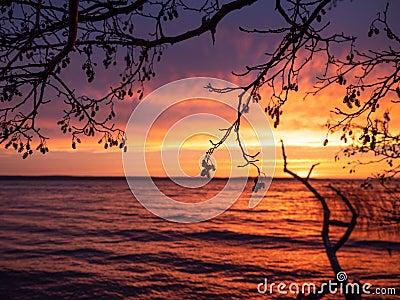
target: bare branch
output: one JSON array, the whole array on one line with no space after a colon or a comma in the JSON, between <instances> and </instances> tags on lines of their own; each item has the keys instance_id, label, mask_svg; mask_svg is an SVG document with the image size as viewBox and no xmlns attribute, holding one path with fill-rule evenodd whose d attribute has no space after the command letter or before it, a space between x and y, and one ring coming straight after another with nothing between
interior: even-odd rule
<instances>
[{"instance_id":1,"label":"bare branch","mask_svg":"<svg viewBox=\"0 0 400 300\"><path fill-rule=\"evenodd\" d=\"M316 198L321 203L323 210L323 222L321 234L325 248L325 250L335 275L343 271L339 263L336 253L346 242L353 231L356 224L358 215L347 197L342 194L339 190L330 185L328 187L337 193L337 194L351 213L352 217L350 223L345 222L338 220L331 220L330 217L331 212L329 208L327 200L310 184L309 179L311 173L316 164L311 167L307 177L303 178L298 175L289 169L288 166L287 158L283 141L281 141L284 170L285 173L287 173L307 187L307 188ZM334 226L345 227L346 229L345 233L340 238L338 242L333 245L329 234L330 230L329 231L330 226ZM346 299L355 299L353 294L345 294Z\"/></svg>"}]
</instances>

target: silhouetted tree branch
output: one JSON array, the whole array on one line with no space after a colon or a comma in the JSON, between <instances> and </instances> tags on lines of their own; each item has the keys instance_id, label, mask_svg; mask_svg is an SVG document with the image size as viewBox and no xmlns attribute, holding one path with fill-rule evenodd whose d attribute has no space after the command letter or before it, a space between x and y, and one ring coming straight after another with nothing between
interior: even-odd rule
<instances>
[{"instance_id":1,"label":"silhouetted tree branch","mask_svg":"<svg viewBox=\"0 0 400 300\"><path fill-rule=\"evenodd\" d=\"M47 136L43 135L36 122L40 107L52 101L57 97L65 104L64 115L58 123L62 132L72 134L72 148L76 148L81 141L80 136L93 136L99 132L101 136L100 142L106 148L114 146L125 148L125 133L111 122L115 117L114 102L136 94L140 100L143 95L143 83L155 75L155 62L160 61L166 47L205 33L210 32L214 41L217 24L229 14L255 2L257 0L236 0L219 5L219 1L205 1L190 5L183 1L151 1L147 0L125 1L64 1L62 6L56 6L50 1L32 1L8 0L0 4L0 143L5 143L6 148L11 146L25 157L34 152L31 144L35 138L40 138L37 147L44 155L48 150L46 144ZM81 66L89 83L95 79L96 71L102 67L106 69L111 65L121 64L120 81L103 96L96 98L80 94L66 81L65 72L72 60L80 56L85 59ZM170 22L186 12L198 13L200 25L192 29L183 27L183 32L173 36L164 35L164 30ZM154 24L147 33L141 34L134 29L149 20Z\"/></svg>"},{"instance_id":2,"label":"silhouetted tree branch","mask_svg":"<svg viewBox=\"0 0 400 300\"><path fill-rule=\"evenodd\" d=\"M315 197L320 203L323 209L323 222L321 234L325 249L325 250L336 277L338 273L343 271L336 254L349 238L357 223L358 214L349 200L340 190L330 185L327 186L336 193L343 202L351 214L351 218L350 222L346 222L339 220L331 219L331 211L327 201L312 185L309 180L312 170L317 164L312 165L306 178L301 177L289 169L283 141L281 141L282 147L282 153L284 165L284 172L287 173L307 187L307 188ZM337 242L332 242L330 235L330 226L335 226L342 227L346 229ZM361 299L361 295L345 294L345 299ZM304 297L303 299L315 299L316 295L309 295L308 297ZM343 283L347 284L347 278Z\"/></svg>"},{"instance_id":3,"label":"silhouetted tree branch","mask_svg":"<svg viewBox=\"0 0 400 300\"><path fill-rule=\"evenodd\" d=\"M397 161L400 157L400 147L399 143L400 135L390 132L390 123L391 119L387 110L383 115L383 118L377 118L368 126L361 126L353 123L342 135L342 139L346 142L350 139L351 143L343 149L335 156L335 160L339 160L343 156L348 159L354 159L347 162L344 168L348 168L350 173L355 173L357 168L361 166L376 166L379 162L385 166L383 170L378 170L372 173L370 177L366 178L361 185L363 189L368 190L375 189L380 195L380 200L365 198L359 202L359 209L365 212L361 216L369 222L376 223L381 225L392 224L400 224L400 194L397 188L393 187L392 180L395 179L400 172L400 166ZM361 159L355 158L361 154L373 154L371 159ZM365 202L363 206L361 202Z\"/></svg>"},{"instance_id":4,"label":"silhouetted tree branch","mask_svg":"<svg viewBox=\"0 0 400 300\"><path fill-rule=\"evenodd\" d=\"M287 1L285 9L280 0L275 0L276 9L286 22L288 26L275 29L257 30L239 29L245 32L250 33L257 33L278 35L280 39L275 51L270 54L266 53L266 61L253 67L246 66L246 70L242 73L234 73L236 76L250 78L250 83L239 88L244 90L238 97L238 110L237 118L230 127L226 129L224 136L217 143L213 144L208 153L211 153L225 141L233 129L237 136L242 153L247 165L256 166L259 175L256 181L254 190L260 177L260 170L257 166L257 154L249 154L241 147L239 135L241 118L243 114L249 112L251 102L259 102L262 98L260 89L265 86L272 90L272 95L265 111L274 122L274 128L279 125L282 112L281 108L288 98L290 91L297 92L299 75L302 70L313 58L315 53L325 51L329 59L329 48L332 43L339 43L353 42L355 38L346 36L342 34L336 34L324 36L320 34L327 25L320 25L322 15L326 13L325 9L332 1L326 0L317 2ZM218 93L227 93L232 92L232 88L222 88L207 86L209 90Z\"/></svg>"},{"instance_id":5,"label":"silhouetted tree branch","mask_svg":"<svg viewBox=\"0 0 400 300\"><path fill-rule=\"evenodd\" d=\"M313 96L322 93L332 86L344 89L344 97L331 107L336 118L327 123L327 137L333 133L342 131L341 140L346 144L349 140L354 142L342 152L346 157L371 152L377 158L369 162L357 160L351 164L350 173L353 173L359 164L387 161L387 168L376 175L381 181L396 176L399 172L399 164L394 161L400 157L399 133L389 132L389 113L385 111L383 119L376 117L381 103L389 98L393 104L398 104L400 98L399 75L400 62L399 37L390 27L388 19L389 4L371 23L368 34L369 38L385 33L388 45L379 45L378 49L357 49L357 37L338 33L329 34L330 20L325 20L326 11L336 4L335 1L324 1L312 2L275 0L276 10L287 25L278 28L250 29L239 28L244 32L279 37L274 53L266 53L265 61L253 66L247 66L243 72L234 74L248 80L248 84L241 87L251 95L245 99L239 95L238 115L236 120L232 125L238 133L241 115L249 111L251 102L259 102L264 94L272 94L270 98L266 99L267 103L265 110L274 122L274 127L278 126L282 118L284 105L291 95L298 93L301 78L311 78L309 73L303 73L313 59L318 58L323 61L323 75L315 75L315 88L311 91L306 92L305 97ZM218 93L230 92L230 89L211 87ZM220 141L224 142L228 136L224 135ZM323 144L328 145L328 137ZM242 150L244 156L249 155ZM215 145L210 150L214 151ZM228 127L227 133L231 132Z\"/></svg>"}]
</instances>

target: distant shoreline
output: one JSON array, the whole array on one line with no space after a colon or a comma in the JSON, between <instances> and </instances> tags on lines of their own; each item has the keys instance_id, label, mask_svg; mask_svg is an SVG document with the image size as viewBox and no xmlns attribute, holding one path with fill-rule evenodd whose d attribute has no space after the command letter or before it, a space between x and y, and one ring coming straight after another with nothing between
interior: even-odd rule
<instances>
[{"instance_id":1,"label":"distant shoreline","mask_svg":"<svg viewBox=\"0 0 400 300\"><path fill-rule=\"evenodd\" d=\"M13 180L126 180L125 176L89 176L67 175L0 175L0 181ZM338 180L357 181L365 179L363 178L312 178L312 180ZM172 177L172 179L198 180L207 180L202 177L194 177L190 178L182 177ZM274 177L273 180L296 180L292 178L278 177ZM168 179L171 180L171 178L165 177L152 177L152 179L157 180L164 180ZM129 178L141 180L147 177L144 176L133 176ZM216 177L211 180L228 180L228 177ZM235 177L230 179L234 180L242 179L245 177ZM253 179L253 177L249 177L249 181Z\"/></svg>"}]
</instances>

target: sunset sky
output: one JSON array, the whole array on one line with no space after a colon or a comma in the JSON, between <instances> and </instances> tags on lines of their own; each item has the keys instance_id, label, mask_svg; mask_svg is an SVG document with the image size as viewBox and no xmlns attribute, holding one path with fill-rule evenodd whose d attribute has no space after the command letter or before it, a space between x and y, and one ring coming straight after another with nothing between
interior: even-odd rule
<instances>
[{"instance_id":1,"label":"sunset sky","mask_svg":"<svg viewBox=\"0 0 400 300\"><path fill-rule=\"evenodd\" d=\"M245 66L264 62L264 53L272 50L276 42L263 35L252 35L240 32L237 27L254 28L264 28L281 23L281 19L267 0L254 4L230 15L219 24L216 35L216 42L213 46L209 33L188 41L168 47L162 60L155 66L157 76L145 85L145 96L165 84L175 80L191 77L214 77L238 84L249 81L232 76L232 71L241 72ZM321 73L322 60L317 57L302 75L299 82L300 92L292 95L284 107L281 125L274 132L276 146L276 177L285 177L282 171L282 164L279 140L283 139L286 145L290 166L301 175L307 174L310 165L317 162L321 163L314 171L314 177L349 177L348 171L343 169L344 161L334 162L334 157L343 145L339 143L338 135L330 137L328 147L322 147L327 131L324 125L331 116L331 109L336 105L340 106L344 93L344 87L335 86L316 96L303 100L304 92L311 91L315 76ZM51 151L45 155L36 153L24 161L16 151L0 149L0 175L61 175L124 176L121 151L114 149L104 150L102 146L97 144L98 136L92 139L86 137L76 150L71 150L71 137L62 135L56 123L62 116L63 103L57 99L40 110L38 121L44 134L52 137L47 144ZM214 106L206 101L196 100L191 105L177 105L169 116L159 119L149 135L148 144L148 159L152 176L164 176L165 172L160 161L161 145L165 138L163 151L174 151L179 154L178 160L183 172L193 177L200 172L199 159L210 146L208 141L213 135L218 137L218 128L225 123L211 120L207 125L201 123L204 117L185 121L179 133L166 135L168 131L178 121L193 113L204 113L215 114L228 122L235 119L235 111ZM332 20L332 30L360 36L359 47L366 49L372 44L376 45L385 39L367 37L370 23L378 12L385 8L386 1L364 0L339 2L337 7L326 13L328 18ZM99 71L94 82L90 84L82 79L83 74L78 60L70 66L64 75L70 84L83 93L93 95L101 95L105 89L118 79L118 66L108 71ZM125 129L128 119L139 101L134 97L116 106L116 125ZM216 176L227 177L232 167L241 163L236 161L232 164L229 159L228 146L215 153L217 168ZM360 168L354 177L365 177L373 171L370 167ZM400 11L399 1L391 1L391 12ZM389 109L392 115L396 115L396 108L388 102L382 110ZM171 164L172 175L176 176L181 174L176 165ZM188 28L190 21L184 26L177 21L174 30L179 31L180 27ZM266 89L263 95L265 99L269 98L270 92ZM142 170L137 170L137 176L146 175ZM392 13L392 21L396 21L396 16ZM242 170L240 174L246 175L247 170ZM250 174L255 175L255 170L251 169ZM247 132L245 123L242 132ZM265 106L263 101L258 105Z\"/></svg>"}]
</instances>

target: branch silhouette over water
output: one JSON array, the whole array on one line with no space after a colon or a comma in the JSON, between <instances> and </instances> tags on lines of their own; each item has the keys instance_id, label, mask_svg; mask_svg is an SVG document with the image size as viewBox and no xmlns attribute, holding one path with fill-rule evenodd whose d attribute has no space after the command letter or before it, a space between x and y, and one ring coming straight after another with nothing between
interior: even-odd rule
<instances>
[{"instance_id":1,"label":"branch silhouette over water","mask_svg":"<svg viewBox=\"0 0 400 300\"><path fill-rule=\"evenodd\" d=\"M309 181L312 171L318 164L318 163L312 165L306 178L300 177L299 175L288 169L288 163L283 141L281 141L282 147L282 154L284 162L284 172L287 173L307 187L308 190L313 193L313 194L323 207L323 222L321 234L325 249L327 255L331 266L335 274L335 278L343 271L336 254L339 249L345 244L356 226L358 215L349 199L338 189L329 184L328 187L335 192L344 203L347 208L351 213L351 218L350 222L346 222L339 220L331 219L331 212L327 200L313 187ZM334 226L346 228L344 233L336 243L332 241L329 233L331 226ZM361 299L361 295L346 293L344 298L347 300L356 300ZM321 297L313 294L311 294L306 297L302 295L298 295L298 299L317 299ZM342 283L347 284L349 280L345 279ZM323 295L328 293L328 290L324 290Z\"/></svg>"}]
</instances>

